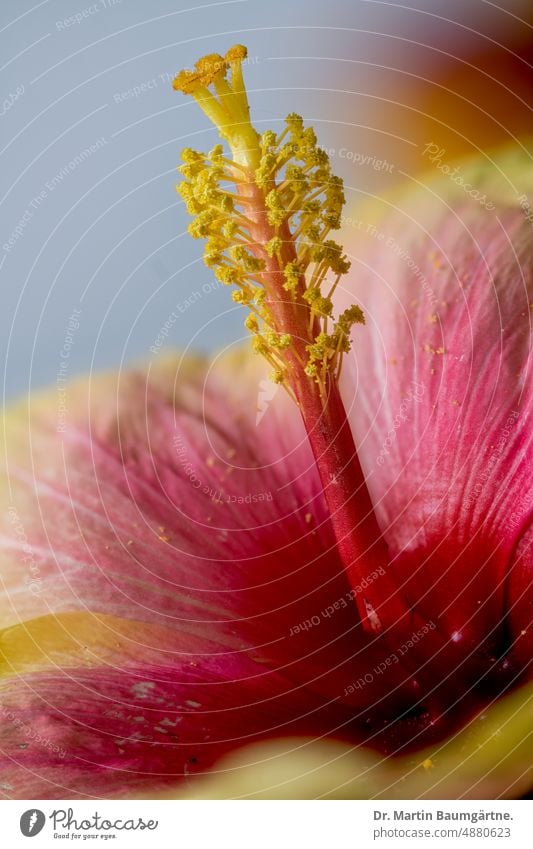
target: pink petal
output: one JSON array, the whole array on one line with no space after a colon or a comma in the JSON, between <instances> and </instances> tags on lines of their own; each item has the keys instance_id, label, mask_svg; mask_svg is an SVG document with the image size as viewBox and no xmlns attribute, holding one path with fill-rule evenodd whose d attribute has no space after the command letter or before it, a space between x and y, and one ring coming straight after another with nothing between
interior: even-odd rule
<instances>
[{"instance_id":1,"label":"pink petal","mask_svg":"<svg viewBox=\"0 0 533 849\"><path fill-rule=\"evenodd\" d=\"M37 727L68 752L68 770L45 745L20 750L12 720L2 719L5 779L11 796L66 794L104 795L180 777L194 750L201 746L201 769L207 769L225 752L251 740L292 733L344 736L356 733L387 749L403 745L423 731L428 718L406 720L404 731L392 721L416 706L419 696L400 662L386 674L369 672L385 660L386 650L362 632L334 544L315 468L296 410L278 393L256 428L256 401L261 373L239 367L240 384L222 367L183 376L178 359L148 376L138 373L99 382L93 402L85 385L71 391L72 418L65 433L56 433L53 404L38 402L30 422L24 406L8 418L8 476L13 497L2 537L5 603L2 639L21 642L18 630L42 628L36 642L42 654L30 662L30 649L13 650L6 663L7 677L0 690L0 701L26 726ZM133 685L148 682L154 721L182 710L176 753L144 737L117 754L117 741L138 733ZM82 620L95 616L94 633L76 634ZM203 706L201 717L187 709L187 700ZM50 636L55 616L65 632ZM91 401L93 413L89 427L83 411ZM113 617L117 625L107 626L100 616ZM366 673L371 679L355 686ZM128 622L128 637L120 635Z\"/></svg>"},{"instance_id":2,"label":"pink petal","mask_svg":"<svg viewBox=\"0 0 533 849\"><path fill-rule=\"evenodd\" d=\"M523 548L521 564L510 570L521 539L531 535L533 496L531 480L532 459L531 304L533 300L533 243L531 227L508 185L530 183L529 158L514 151L497 162L503 173L477 163L462 165L463 179L496 205L496 210L485 209L449 179L434 180L397 200L394 208L375 221L364 218L351 249L358 260L353 267L351 285L365 311L369 327L358 329L344 385L345 398L352 409L352 423L378 514L395 560L395 573L415 608L438 619L452 639L463 644L465 655L482 647L498 656L513 642L521 667L531 656L531 546ZM355 399L353 388L356 378L359 382Z\"/></svg>"}]
</instances>

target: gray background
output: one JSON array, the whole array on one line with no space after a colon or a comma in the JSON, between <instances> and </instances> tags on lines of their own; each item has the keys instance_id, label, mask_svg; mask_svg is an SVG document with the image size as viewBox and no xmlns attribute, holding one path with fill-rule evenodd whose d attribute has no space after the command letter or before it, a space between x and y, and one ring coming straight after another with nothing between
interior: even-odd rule
<instances>
[{"instance_id":1,"label":"gray background","mask_svg":"<svg viewBox=\"0 0 533 849\"><path fill-rule=\"evenodd\" d=\"M215 133L193 102L172 91L169 79L205 52L222 52L234 42L246 42L251 57L245 73L257 128L277 127L286 112L297 111L314 124L323 146L389 160L399 174L403 148L412 147L407 122L400 122L397 103L446 61L447 50L459 55L497 29L499 38L513 20L482 0L418 1L418 12L393 3L340 0L236 0L203 4L165 0L99 0L95 2L0 0L0 98L4 104L0 121L0 283L1 287L0 338L4 392L9 396L55 381L72 309L81 310L68 357L68 376L151 357L150 349L172 311L179 313L165 344L209 351L241 337L243 313L221 288L208 292L211 277L201 260L201 246L183 234L188 220L174 189L180 148L186 145L208 148L215 142ZM380 191L393 177L337 154L335 168L346 179L350 204L367 192ZM45 185L98 138L106 141L50 191ZM6 251L5 244L28 209L32 213L15 245ZM94 13L67 28L61 21L90 7ZM137 97L121 97L125 91L152 81ZM519 12L522 4L510 2L504 9ZM13 103L9 94L24 92Z\"/></svg>"}]
</instances>

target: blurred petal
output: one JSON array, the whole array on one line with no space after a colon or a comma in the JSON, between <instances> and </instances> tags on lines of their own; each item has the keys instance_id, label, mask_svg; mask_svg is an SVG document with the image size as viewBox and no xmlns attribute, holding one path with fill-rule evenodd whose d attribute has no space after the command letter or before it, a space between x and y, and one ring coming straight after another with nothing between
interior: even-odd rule
<instances>
[{"instance_id":1,"label":"blurred petal","mask_svg":"<svg viewBox=\"0 0 533 849\"><path fill-rule=\"evenodd\" d=\"M10 797L119 794L209 769L222 754L248 741L286 734L369 736L377 747L401 747L425 731L428 717L400 719L418 701L409 677L398 663L387 677L372 673L364 687L353 684L384 660L384 649L362 632L334 543L314 465L296 409L278 392L256 427L256 402L263 374L252 366L247 373L242 358L211 369L188 363L184 372L178 358L150 370L80 384L69 391L69 426L56 432L54 398L30 399L8 413L5 426L7 455L2 575L6 601L0 635L3 681L0 685L3 782ZM179 721L179 730L169 752L166 736ZM24 746L24 735L35 731L40 743ZM148 711L142 723L139 700Z\"/></svg>"},{"instance_id":2,"label":"blurred petal","mask_svg":"<svg viewBox=\"0 0 533 849\"><path fill-rule=\"evenodd\" d=\"M209 778L196 787L189 797L206 799L249 798L269 799L278 798L311 799L324 798L371 799L484 799L517 798L529 791L532 781L531 750L531 722L533 714L533 686L527 685L476 716L461 733L450 738L444 745L429 748L401 758L378 758L367 749L348 746L338 742L303 739L281 740L251 746L222 760ZM177 788L174 792L170 791L161 798L184 798Z\"/></svg>"}]
</instances>

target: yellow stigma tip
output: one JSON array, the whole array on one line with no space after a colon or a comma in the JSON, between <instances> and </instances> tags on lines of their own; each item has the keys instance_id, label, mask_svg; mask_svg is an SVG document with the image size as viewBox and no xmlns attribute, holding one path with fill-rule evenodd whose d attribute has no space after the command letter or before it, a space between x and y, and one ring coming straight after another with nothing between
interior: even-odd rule
<instances>
[{"instance_id":1,"label":"yellow stigma tip","mask_svg":"<svg viewBox=\"0 0 533 849\"><path fill-rule=\"evenodd\" d=\"M173 88L187 94L191 94L201 86L207 87L213 83L217 77L226 77L227 62L225 58L218 54L209 54L196 61L194 70L184 70L180 71L173 81Z\"/></svg>"},{"instance_id":2,"label":"yellow stigma tip","mask_svg":"<svg viewBox=\"0 0 533 849\"><path fill-rule=\"evenodd\" d=\"M238 44L233 46L227 51L225 55L225 59L227 63L231 63L236 61L240 61L244 60L247 56L248 52L246 47Z\"/></svg>"}]
</instances>

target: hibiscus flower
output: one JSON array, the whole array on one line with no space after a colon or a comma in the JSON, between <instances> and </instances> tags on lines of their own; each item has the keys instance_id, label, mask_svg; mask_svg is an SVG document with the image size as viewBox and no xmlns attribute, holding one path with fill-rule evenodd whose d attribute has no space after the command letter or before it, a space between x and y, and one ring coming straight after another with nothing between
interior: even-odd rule
<instances>
[{"instance_id":1,"label":"hibiscus flower","mask_svg":"<svg viewBox=\"0 0 533 849\"><path fill-rule=\"evenodd\" d=\"M344 223L349 253L329 236L342 225L343 190L312 130L291 114L282 132L255 133L241 76L245 49L237 45L224 56L210 55L177 77L174 87L194 97L228 143L206 153L184 150L180 192L192 216L191 235L206 240L205 261L245 308L256 355L247 348L206 361L176 354L127 372L87 378L68 387L59 418L54 392L31 396L11 406L4 417L0 722L0 787L7 798L87 798L168 792L216 795L514 795L528 790L525 730L529 731L532 542L530 329L532 294L531 225L523 199L533 173L525 150L517 149L485 162L462 163L459 171L358 210Z\"/></svg>"}]
</instances>

